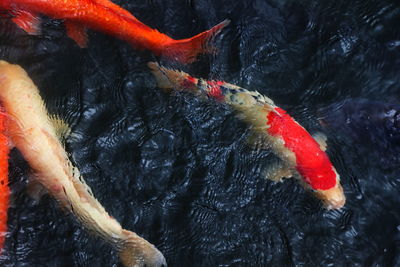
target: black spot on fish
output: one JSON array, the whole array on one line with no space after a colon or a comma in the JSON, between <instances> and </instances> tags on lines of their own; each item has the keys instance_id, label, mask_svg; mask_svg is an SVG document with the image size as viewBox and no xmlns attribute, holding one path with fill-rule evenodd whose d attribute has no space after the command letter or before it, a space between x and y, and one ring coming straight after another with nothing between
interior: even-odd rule
<instances>
[{"instance_id":1,"label":"black spot on fish","mask_svg":"<svg viewBox=\"0 0 400 267\"><path fill-rule=\"evenodd\" d=\"M224 86L220 86L220 89L223 95L227 94L229 91L229 89ZM236 92L231 92L234 93Z\"/></svg>"}]
</instances>

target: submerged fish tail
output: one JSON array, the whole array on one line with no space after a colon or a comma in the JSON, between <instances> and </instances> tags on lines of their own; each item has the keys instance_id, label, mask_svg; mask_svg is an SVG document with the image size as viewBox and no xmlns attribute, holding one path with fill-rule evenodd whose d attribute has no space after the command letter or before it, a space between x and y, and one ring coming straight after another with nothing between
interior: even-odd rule
<instances>
[{"instance_id":1,"label":"submerged fish tail","mask_svg":"<svg viewBox=\"0 0 400 267\"><path fill-rule=\"evenodd\" d=\"M186 64L195 61L198 55L204 53L211 53L215 52L215 48L210 42L213 38L216 35L226 26L231 22L228 20L224 20L224 21L210 29L190 38L179 40L175 40L168 44L163 48L162 55L163 55L169 58Z\"/></svg>"}]
</instances>

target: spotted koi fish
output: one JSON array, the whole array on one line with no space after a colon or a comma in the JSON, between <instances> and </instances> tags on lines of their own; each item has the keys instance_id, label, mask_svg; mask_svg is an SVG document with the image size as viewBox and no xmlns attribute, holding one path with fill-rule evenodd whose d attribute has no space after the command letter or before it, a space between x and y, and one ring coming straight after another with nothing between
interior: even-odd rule
<instances>
[{"instance_id":1,"label":"spotted koi fish","mask_svg":"<svg viewBox=\"0 0 400 267\"><path fill-rule=\"evenodd\" d=\"M241 118L252 126L252 130L258 135L266 139L268 145L282 161L282 166L272 168L271 171L267 171L267 178L274 180L280 180L284 177L298 177L308 188L312 189L317 197L322 200L328 209L337 209L343 207L345 203L345 198L341 184L339 175L325 152L326 143L322 135L314 138L284 110L274 104L272 100L255 91L251 91L222 81L211 81L193 77L186 73L165 68L151 61L148 65L154 74L160 88L167 90L173 90L190 92L199 95L205 95L220 102L226 103L239 113Z\"/></svg>"}]
</instances>

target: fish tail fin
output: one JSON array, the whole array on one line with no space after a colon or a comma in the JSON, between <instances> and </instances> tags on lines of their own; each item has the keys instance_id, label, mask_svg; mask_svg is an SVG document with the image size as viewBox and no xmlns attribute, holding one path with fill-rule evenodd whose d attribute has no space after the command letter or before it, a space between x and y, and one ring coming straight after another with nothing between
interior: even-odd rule
<instances>
[{"instance_id":1,"label":"fish tail fin","mask_svg":"<svg viewBox=\"0 0 400 267\"><path fill-rule=\"evenodd\" d=\"M180 40L176 40L169 44L164 48L163 54L167 57L185 64L195 61L198 55L204 53L215 53L216 49L210 42L222 29L230 23L230 20L227 19L212 28L197 35L190 38Z\"/></svg>"}]
</instances>

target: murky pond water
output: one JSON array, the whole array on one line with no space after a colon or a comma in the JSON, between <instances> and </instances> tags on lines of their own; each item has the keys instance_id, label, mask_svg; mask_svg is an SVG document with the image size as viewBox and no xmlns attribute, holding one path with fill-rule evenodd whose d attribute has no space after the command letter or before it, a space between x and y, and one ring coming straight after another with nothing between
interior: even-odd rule
<instances>
[{"instance_id":1,"label":"murky pond water","mask_svg":"<svg viewBox=\"0 0 400 267\"><path fill-rule=\"evenodd\" d=\"M72 134L67 141L67 148L97 198L123 226L136 232L157 246L172 266L400 266L400 208L399 144L400 64L400 5L390 1L272 1L265 0L233 1L122 1L115 1L145 23L175 38L189 37L211 27L226 18L231 19L231 23L216 40L218 52L215 56L203 56L192 65L180 65L153 56L150 52L135 50L125 42L90 30L88 49L81 49L67 36L61 21L43 18L42 35L29 36L7 19L0 19L0 58L23 66L38 86L51 111L68 121L72 128ZM346 206L340 210L328 211L293 179L278 183L266 180L261 175L265 167L276 159L269 149L259 150L247 145L249 128L237 118L230 108L214 101L205 101L183 93L168 95L158 88L145 63L155 60L200 77L224 80L265 94L286 110L310 132L324 131L328 138L328 154L340 175L347 199ZM54 200L46 196L39 202L33 201L25 192L30 169L17 150L12 150L10 162L10 176L13 202L9 212L9 232L0 266L119 266L117 254L109 245L87 233L71 216L62 211Z\"/></svg>"}]
</instances>

